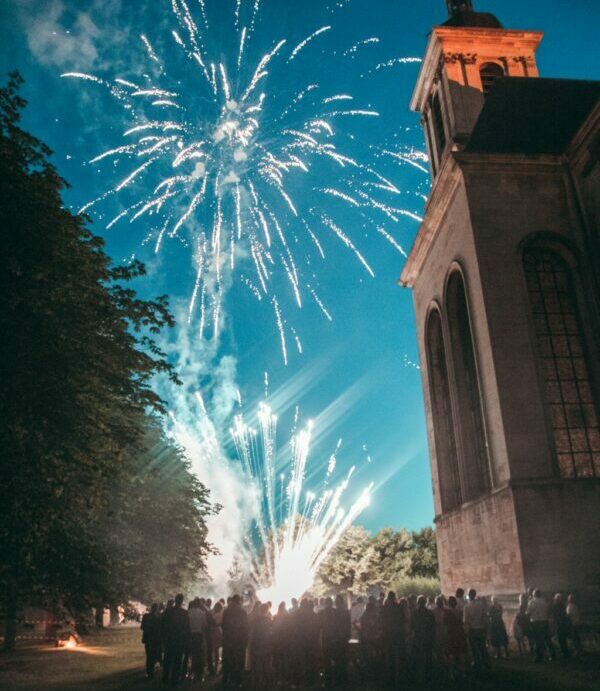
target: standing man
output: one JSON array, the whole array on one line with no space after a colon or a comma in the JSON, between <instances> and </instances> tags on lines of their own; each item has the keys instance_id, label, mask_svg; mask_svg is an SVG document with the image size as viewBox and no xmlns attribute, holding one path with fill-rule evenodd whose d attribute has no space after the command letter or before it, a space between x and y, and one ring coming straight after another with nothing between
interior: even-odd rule
<instances>
[{"instance_id":1,"label":"standing man","mask_svg":"<svg viewBox=\"0 0 600 691\"><path fill-rule=\"evenodd\" d=\"M240 687L242 680L242 674L244 667L246 646L248 642L248 616L241 604L241 597L236 594L231 598L231 602L224 611L222 624L223 634L223 686L233 685L236 689Z\"/></svg>"},{"instance_id":2,"label":"standing man","mask_svg":"<svg viewBox=\"0 0 600 691\"><path fill-rule=\"evenodd\" d=\"M348 657L348 646L351 635L351 619L350 612L347 607L345 598L339 593L335 599L336 639L336 648L335 661L336 679L343 687L346 683L347 679Z\"/></svg>"},{"instance_id":3,"label":"standing man","mask_svg":"<svg viewBox=\"0 0 600 691\"><path fill-rule=\"evenodd\" d=\"M150 611L144 614L141 621L142 641L145 647L146 657L146 675L150 680L153 676L155 664L161 662L161 620L158 609L158 604L152 604Z\"/></svg>"},{"instance_id":4,"label":"standing man","mask_svg":"<svg viewBox=\"0 0 600 691\"><path fill-rule=\"evenodd\" d=\"M463 613L463 622L469 644L473 658L473 662L476 673L480 673L484 670L489 671L491 666L486 644L486 613L484 604L481 599L477 599L477 595L475 589L470 589L468 593L468 599L465 605Z\"/></svg>"},{"instance_id":5,"label":"standing man","mask_svg":"<svg viewBox=\"0 0 600 691\"><path fill-rule=\"evenodd\" d=\"M435 619L433 613L427 607L427 600L425 596L420 595L417 600L417 607L412 618L413 642L413 648L415 665L419 681L424 681L428 682L431 678L433 659L433 652L435 641Z\"/></svg>"},{"instance_id":6,"label":"standing man","mask_svg":"<svg viewBox=\"0 0 600 691\"><path fill-rule=\"evenodd\" d=\"M549 608L539 589L536 589L533 594L533 598L531 599L527 608L527 613L531 621L535 643L536 661L543 662L545 650L547 646L552 660L556 660L556 653L550 636L549 613Z\"/></svg>"},{"instance_id":7,"label":"standing man","mask_svg":"<svg viewBox=\"0 0 600 691\"><path fill-rule=\"evenodd\" d=\"M163 670L163 683L168 683L173 687L177 686L181 676L183 658L190 643L191 636L189 615L187 610L183 609L183 594L177 594L173 608L165 611L163 619L163 631L165 648Z\"/></svg>"}]
</instances>

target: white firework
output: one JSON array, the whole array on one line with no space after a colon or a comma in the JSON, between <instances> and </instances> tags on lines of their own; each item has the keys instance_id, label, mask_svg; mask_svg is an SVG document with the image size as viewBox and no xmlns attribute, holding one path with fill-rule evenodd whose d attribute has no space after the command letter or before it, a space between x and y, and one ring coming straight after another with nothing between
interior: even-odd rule
<instances>
[{"instance_id":1,"label":"white firework","mask_svg":"<svg viewBox=\"0 0 600 691\"><path fill-rule=\"evenodd\" d=\"M305 489L305 479L310 463L310 447L312 435L312 422L292 435L289 446L291 459L282 459L288 472L280 472L277 461L278 453L276 438L277 417L266 403L260 403L258 411L258 431L247 424L241 415L236 416L231 432L238 456L246 472L256 483L261 491L261 509L255 521L256 534L247 540L247 545L254 568L253 576L260 601L271 602L274 608L281 602L300 596L311 588L318 570L347 529L370 503L372 484L365 487L346 510L343 506L344 496L355 470L353 465L342 481L333 487L329 485L337 463L336 455L341 445L341 439L328 460L321 493L314 493Z\"/></svg>"},{"instance_id":2,"label":"white firework","mask_svg":"<svg viewBox=\"0 0 600 691\"><path fill-rule=\"evenodd\" d=\"M301 41L274 40L269 49L253 61L251 47L261 10L259 0L233 0L228 24L232 48L228 60L219 45L218 59L209 49L213 22L208 3L202 0L193 13L187 0L168 0L174 27L167 38L173 44L168 50L182 53L191 87L173 75L145 33L140 38L148 59L148 70L134 78L105 78L80 72L62 74L105 88L123 105L128 121L121 141L91 159L96 166L111 166L118 176L115 185L80 209L82 213L117 196L122 206L105 225L144 222L151 228L144 242L153 241L157 253L167 238L179 238L191 248L196 274L189 310L190 320L198 313L200 336L219 335L222 301L232 278L240 280L258 300L271 304L286 364L289 331L301 352L301 342L282 314L281 280L286 282L299 309L306 294L330 320L331 314L314 288L314 257L325 259L324 240L328 235L339 240L372 277L374 272L360 245L356 228L369 226L396 249L401 250L389 227L411 212L397 208L387 199L401 193L389 179L345 150L354 141L346 130L349 118L377 118L378 112L355 102L351 94L325 91L314 80L296 84L309 71L297 68L299 62L335 31L329 24L317 28ZM347 231L349 213L357 215L352 232ZM220 0L217 9L220 22L227 13Z\"/></svg>"}]
</instances>

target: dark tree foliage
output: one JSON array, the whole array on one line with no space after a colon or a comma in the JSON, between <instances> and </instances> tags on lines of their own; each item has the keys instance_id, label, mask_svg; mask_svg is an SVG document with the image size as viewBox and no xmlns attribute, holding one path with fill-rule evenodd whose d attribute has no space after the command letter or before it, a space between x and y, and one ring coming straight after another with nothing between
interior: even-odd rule
<instances>
[{"instance_id":1,"label":"dark tree foliage","mask_svg":"<svg viewBox=\"0 0 600 691\"><path fill-rule=\"evenodd\" d=\"M148 422L148 413L161 414L164 404L150 386L157 373L178 380L154 339L162 328L174 325L165 297L142 301L125 283L145 273L142 263L114 268L103 250L103 241L88 230L86 218L74 215L62 205L61 192L68 186L49 161L50 149L19 126L20 112L26 104L19 94L22 78L14 72L0 94L0 609L8 618L7 647L11 645L15 612L23 604L52 599L78 604L149 594L157 582L141 587L141 580L152 575L141 560L143 542L152 540L169 554L176 583L189 571L200 567L206 548L204 518L207 508L206 490L192 479L178 450L171 448L163 466L145 466L149 458L148 435L158 435L155 422ZM168 534L160 517L161 512L171 521ZM161 566L159 584L166 580L166 566ZM151 548L145 553L151 558L158 551ZM193 548L190 537L200 542Z\"/></svg>"},{"instance_id":2,"label":"dark tree foliage","mask_svg":"<svg viewBox=\"0 0 600 691\"><path fill-rule=\"evenodd\" d=\"M182 451L165 437L158 420L147 420L144 438L130 450L130 460L115 479L107 507L97 522L97 538L108 557L107 571L101 573L101 581L95 589L104 596L104 604L117 605L133 600L148 603L166 598L166 594L185 590L206 576L205 561L212 548L208 543L205 517L214 510L208 500L208 491L191 472Z\"/></svg>"},{"instance_id":3,"label":"dark tree foliage","mask_svg":"<svg viewBox=\"0 0 600 691\"><path fill-rule=\"evenodd\" d=\"M438 570L437 547L436 543L435 530L429 526L417 531L412 532L412 538L413 548L411 554L411 562L408 571L409 576L415 577L438 578Z\"/></svg>"},{"instance_id":4,"label":"dark tree foliage","mask_svg":"<svg viewBox=\"0 0 600 691\"><path fill-rule=\"evenodd\" d=\"M438 579L437 553L434 529L429 527L410 532L404 529L383 528L373 537L361 526L351 526L342 537L320 568L314 590L318 595L335 593L349 589L357 593L364 593L370 589L394 587L400 581L409 581L413 579Z\"/></svg>"}]
</instances>

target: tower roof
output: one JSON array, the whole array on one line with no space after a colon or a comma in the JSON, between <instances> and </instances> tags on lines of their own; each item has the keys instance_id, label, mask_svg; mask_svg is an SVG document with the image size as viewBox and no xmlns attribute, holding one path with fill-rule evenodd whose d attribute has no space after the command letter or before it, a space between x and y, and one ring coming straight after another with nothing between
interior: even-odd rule
<instances>
[{"instance_id":1,"label":"tower roof","mask_svg":"<svg viewBox=\"0 0 600 691\"><path fill-rule=\"evenodd\" d=\"M561 155L600 99L600 82L563 79L549 79L509 78L500 79L491 90L479 117L465 151L469 153L530 154Z\"/></svg>"},{"instance_id":2,"label":"tower roof","mask_svg":"<svg viewBox=\"0 0 600 691\"><path fill-rule=\"evenodd\" d=\"M493 14L485 12L478 12L466 9L466 10L459 11L452 15L442 26L453 27L465 27L488 28L503 28L502 24Z\"/></svg>"},{"instance_id":3,"label":"tower roof","mask_svg":"<svg viewBox=\"0 0 600 691\"><path fill-rule=\"evenodd\" d=\"M441 25L443 26L454 27L498 28L503 28L499 20L493 14L484 12L478 12L473 9L473 4L471 0L447 0L449 19Z\"/></svg>"}]
</instances>

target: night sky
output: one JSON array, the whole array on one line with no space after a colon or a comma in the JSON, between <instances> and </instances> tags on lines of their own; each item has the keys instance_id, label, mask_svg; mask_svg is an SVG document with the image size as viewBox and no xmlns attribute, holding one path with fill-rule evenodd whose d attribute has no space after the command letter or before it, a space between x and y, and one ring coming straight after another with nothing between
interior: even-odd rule
<instances>
[{"instance_id":1,"label":"night sky","mask_svg":"<svg viewBox=\"0 0 600 691\"><path fill-rule=\"evenodd\" d=\"M374 481L374 500L359 521L372 531L386 525L418 528L433 521L433 508L418 359L410 292L397 286L404 258L380 236L368 230L368 218L342 208L343 227L374 270L373 279L348 248L330 235L322 234L326 260L310 260L309 277L334 320L328 321L307 292L300 311L289 287L281 277L276 284L287 328L294 328L303 346L299 354L290 329L288 333L289 363L284 365L273 312L235 279L224 300L225 324L218 349L189 385L205 390L209 407L219 403L211 399L213 368L227 355L248 416L264 394L265 371L269 380L269 399L280 416L280 441L284 444L298 404L302 419L314 418L317 435L311 456L314 468L325 462L340 437L343 441L339 457L340 471L357 464L356 488ZM25 96L30 101L23 124L54 149L54 163L72 186L64 199L74 210L111 187L120 179L108 166L98 167L84 164L100 151L121 144L120 134L130 125L127 114L95 84L59 78L64 71L90 72L106 79L118 77L134 80L148 69L149 58L138 36L143 32L174 75L192 68L179 55L170 34L176 25L167 0L9 0L0 6L2 33L1 72L19 69L26 79ZM415 62L374 68L397 57L422 57L431 25L445 20L445 4L440 0L306 0L302 2L263 0L246 54L251 64L283 37L292 46L323 25L333 27L304 48L301 60L274 68L264 87L288 101L304 84L317 83L322 94L351 93L354 107L377 110L379 118L337 118L336 123L349 154L385 175L400 191L393 204L413 214L422 215L429 178L416 167L381 154L383 149L399 153L425 148L417 116L407 108L419 67ZM600 9L597 0L526 0L480 0L476 8L494 12L507 28L541 29L546 33L537 57L541 76L600 79L597 42ZM150 220L104 228L121 203L116 199L90 212L94 231L105 238L108 252L118 263L134 256L148 263L149 275L136 287L147 296L168 292L178 314L185 312L195 281L189 246L170 239L155 256L152 243L143 244ZM233 23L234 0L206 0L210 28L206 45L225 62L234 62L237 40ZM300 213L318 203L328 210L340 202L316 196L314 175L309 183L298 182L293 189ZM419 223L405 214L384 226L408 253ZM204 118L208 101L186 83L188 109ZM294 246L299 258L305 257L304 236ZM242 259L236 271L250 275L252 267ZM336 186L324 169L320 187ZM199 16L198 0L190 0L190 8ZM350 51L360 40L379 38Z\"/></svg>"}]
</instances>

